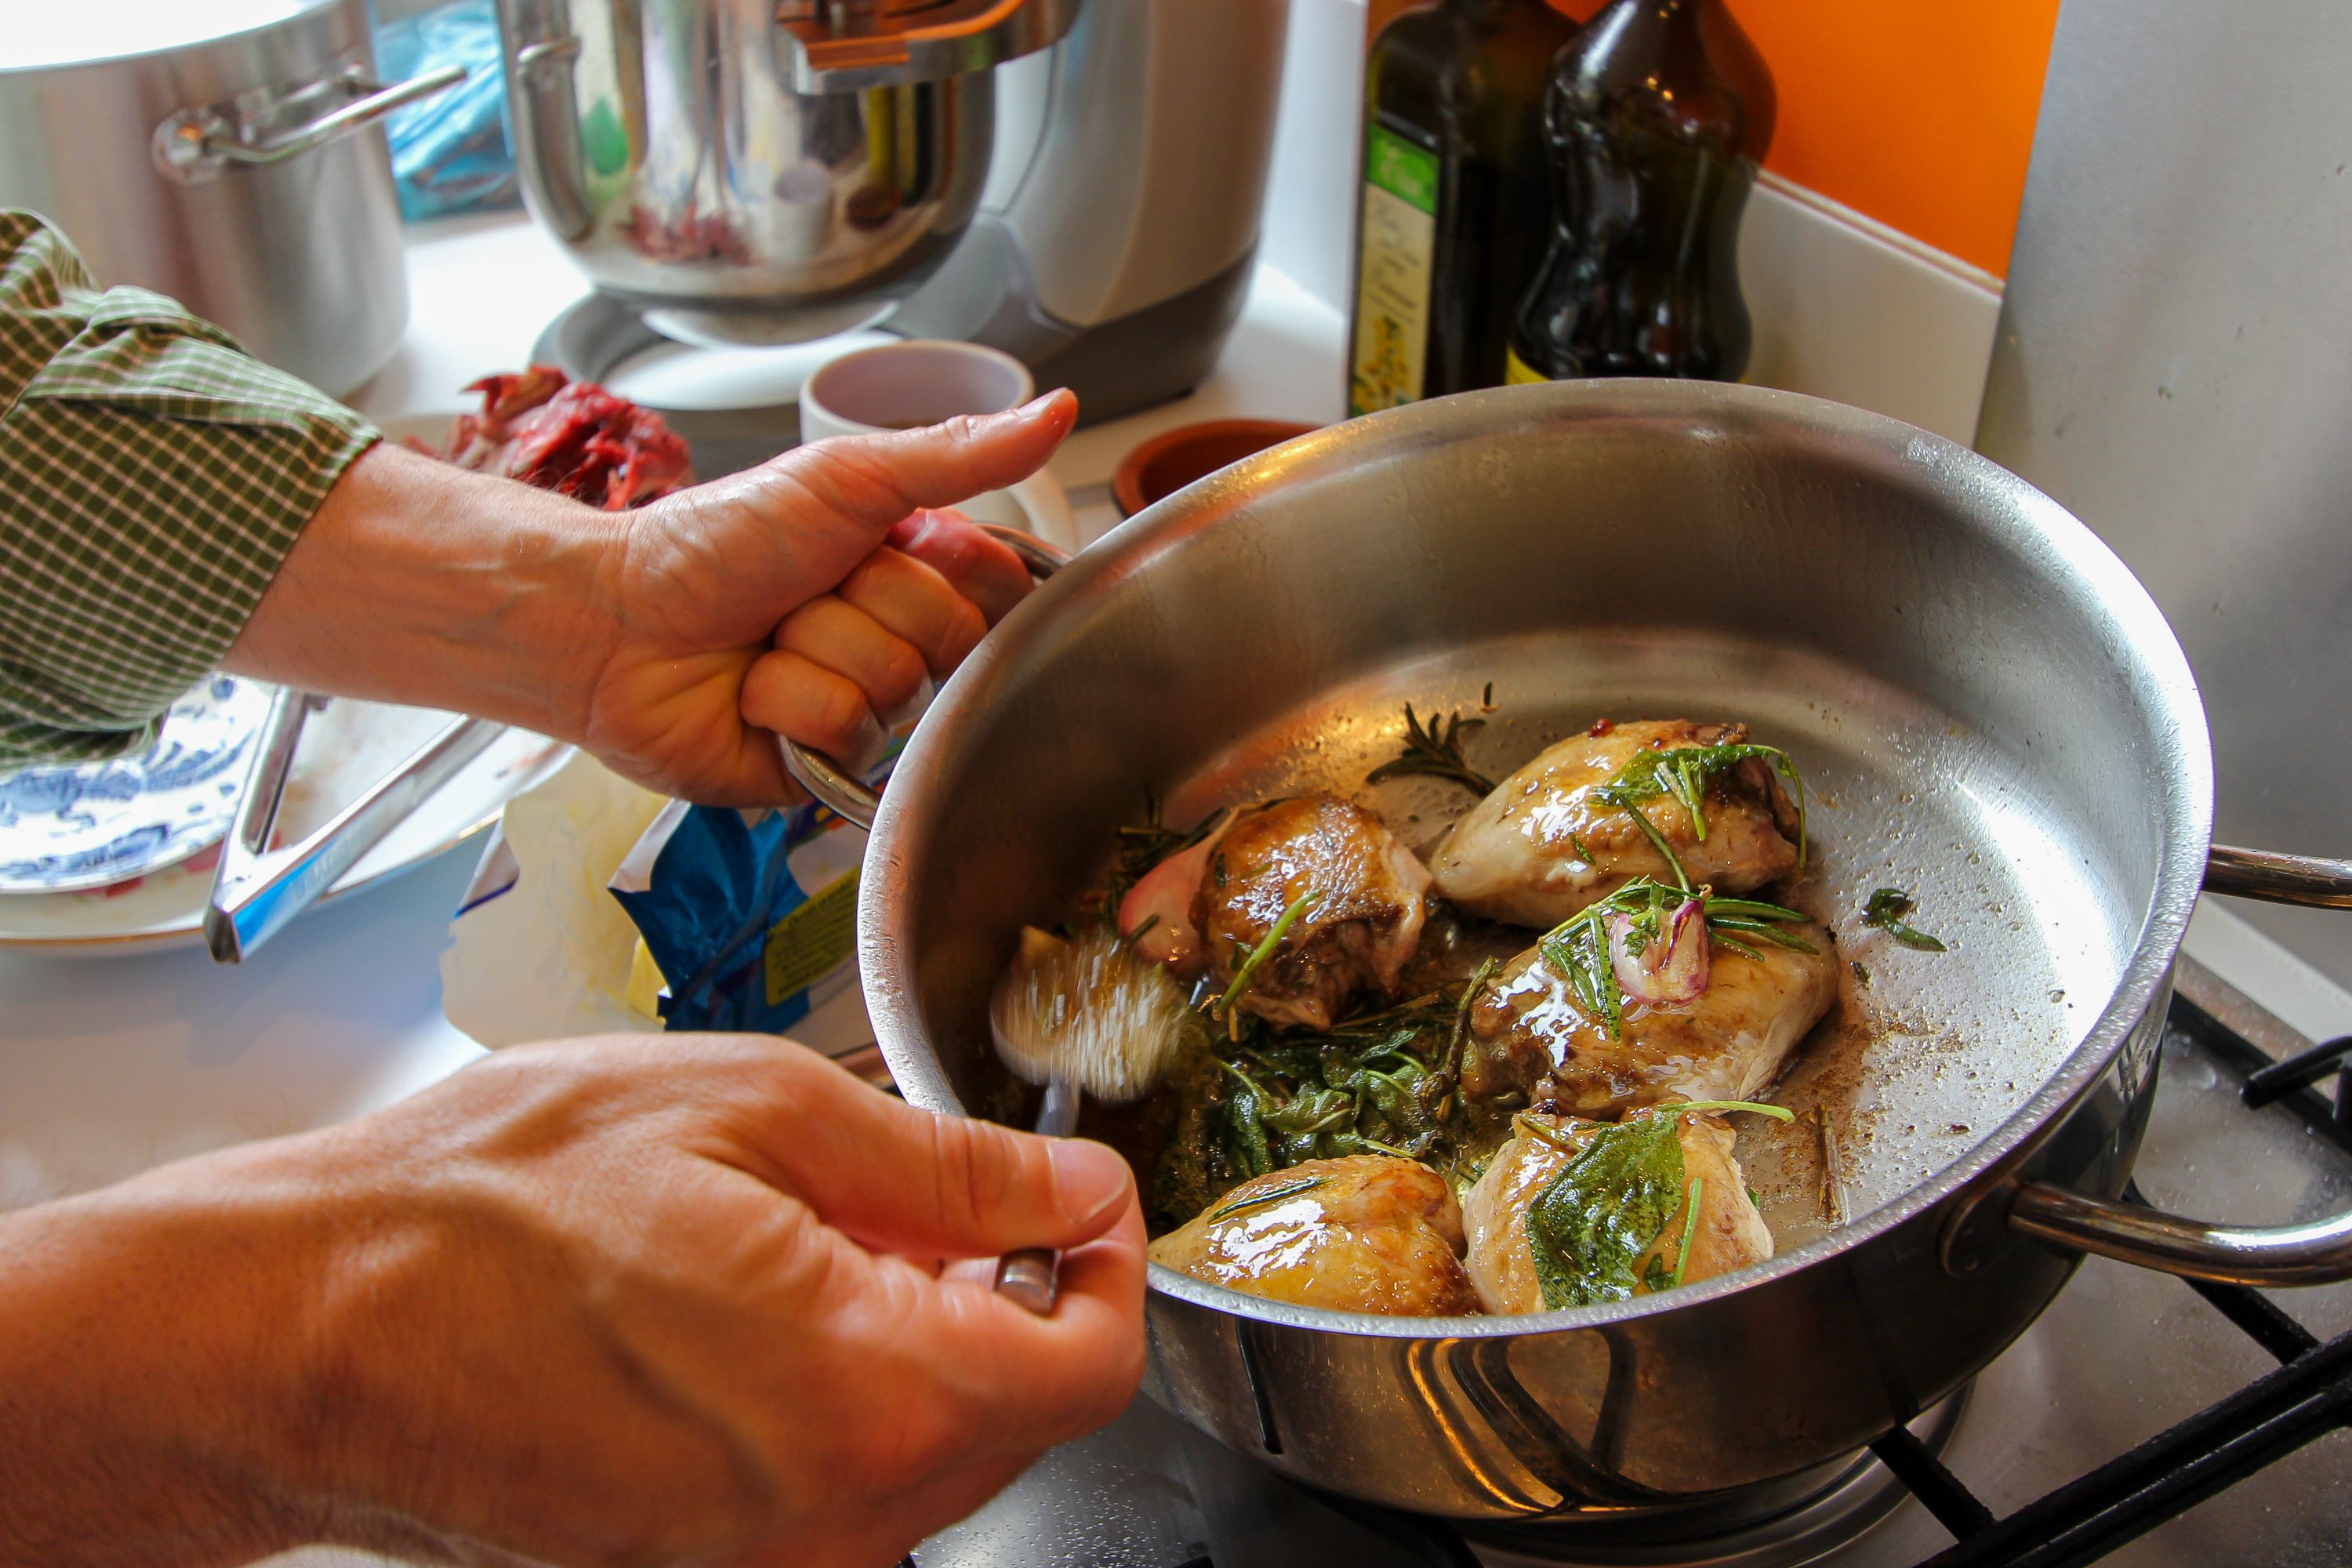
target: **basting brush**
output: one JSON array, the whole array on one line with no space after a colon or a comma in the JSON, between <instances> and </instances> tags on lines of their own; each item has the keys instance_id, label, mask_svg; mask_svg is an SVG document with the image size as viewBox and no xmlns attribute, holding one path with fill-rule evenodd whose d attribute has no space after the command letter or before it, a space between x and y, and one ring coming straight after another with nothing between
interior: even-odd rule
<instances>
[{"instance_id":1,"label":"basting brush","mask_svg":"<svg viewBox=\"0 0 2352 1568\"><path fill-rule=\"evenodd\" d=\"M1183 994L1164 967L1141 957L1114 933L1100 930L1066 941L1034 928L1024 928L1020 951L991 996L990 1022L996 1052L1009 1071L1045 1091L1034 1129L1041 1136L1067 1137L1075 1131L1082 1094L1108 1104L1131 1103L1150 1091L1196 1026ZM1057 1255L1050 1249L1032 1248L1008 1254L1000 1261L995 1288L1041 1315L1052 1311L1057 1289Z\"/></svg>"}]
</instances>

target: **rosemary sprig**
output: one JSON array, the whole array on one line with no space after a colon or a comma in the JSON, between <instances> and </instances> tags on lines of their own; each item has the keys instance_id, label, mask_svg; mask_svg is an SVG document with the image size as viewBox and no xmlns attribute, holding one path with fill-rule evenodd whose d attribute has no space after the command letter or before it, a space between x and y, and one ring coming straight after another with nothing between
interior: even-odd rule
<instances>
[{"instance_id":1,"label":"rosemary sprig","mask_svg":"<svg viewBox=\"0 0 2352 1568\"><path fill-rule=\"evenodd\" d=\"M1734 1110L1759 1114L1781 1122L1794 1122L1797 1114L1788 1108L1773 1104L1741 1100L1715 1100L1711 1101L1686 1101L1664 1104L1653 1108L1653 1114L1670 1113L1678 1116L1693 1113Z\"/></svg>"},{"instance_id":2,"label":"rosemary sprig","mask_svg":"<svg viewBox=\"0 0 2352 1568\"><path fill-rule=\"evenodd\" d=\"M1266 1204L1295 1196L1324 1184L1326 1177L1311 1176L1277 1184L1260 1192L1229 1202L1209 1213L1206 1223L1212 1223Z\"/></svg>"},{"instance_id":3,"label":"rosemary sprig","mask_svg":"<svg viewBox=\"0 0 2352 1568\"><path fill-rule=\"evenodd\" d=\"M1237 1005L1248 991L1256 975L1314 900L1311 892L1299 895L1281 914L1239 967L1228 987L1213 1009L1213 1015L1227 1021L1229 1038L1238 1038Z\"/></svg>"},{"instance_id":4,"label":"rosemary sprig","mask_svg":"<svg viewBox=\"0 0 2352 1568\"><path fill-rule=\"evenodd\" d=\"M1449 1122L1463 1108L1462 1097L1458 1091L1459 1073L1468 1035L1474 1005L1500 966L1495 958L1486 958L1469 978L1456 1005L1444 1053L1440 1056L1437 1075L1441 1082L1441 1109Z\"/></svg>"},{"instance_id":5,"label":"rosemary sprig","mask_svg":"<svg viewBox=\"0 0 2352 1568\"><path fill-rule=\"evenodd\" d=\"M1640 804L1668 795L1685 808L1696 837L1703 842L1708 835L1702 805L1705 789L1713 779L1751 759L1765 759L1789 784L1798 809L1800 865L1807 859L1807 802L1803 783L1791 760L1779 748L1746 742L1640 752L1611 780L1591 791L1591 798L1601 804L1631 810Z\"/></svg>"},{"instance_id":6,"label":"rosemary sprig","mask_svg":"<svg viewBox=\"0 0 2352 1568\"><path fill-rule=\"evenodd\" d=\"M1700 1204L1704 1189L1703 1177L1693 1177L1685 1210L1684 1228L1677 1246L1677 1261L1671 1279L1670 1288L1679 1288L1684 1282L1693 1236L1696 1226Z\"/></svg>"},{"instance_id":7,"label":"rosemary sprig","mask_svg":"<svg viewBox=\"0 0 2352 1568\"><path fill-rule=\"evenodd\" d=\"M1381 1011L1336 1023L1326 1032L1333 1038L1354 1039L1399 1032L1416 1033L1446 1013L1443 989L1426 992Z\"/></svg>"},{"instance_id":8,"label":"rosemary sprig","mask_svg":"<svg viewBox=\"0 0 2352 1568\"><path fill-rule=\"evenodd\" d=\"M1885 931L1897 942L1916 950L1932 952L1947 952L1946 944L1935 937L1911 927L1904 920L1915 907L1915 900L1899 889L1882 888L1873 891L1866 902L1863 918L1865 925Z\"/></svg>"},{"instance_id":9,"label":"rosemary sprig","mask_svg":"<svg viewBox=\"0 0 2352 1568\"><path fill-rule=\"evenodd\" d=\"M1800 913L1780 906L1751 900L1708 896L1705 906L1710 932L1728 931L1755 935L1789 950L1812 953L1819 951L1813 944L1780 928L1777 922L1803 918ZM1748 955L1758 956L1751 948Z\"/></svg>"},{"instance_id":10,"label":"rosemary sprig","mask_svg":"<svg viewBox=\"0 0 2352 1568\"><path fill-rule=\"evenodd\" d=\"M1406 737L1400 756L1373 769L1365 779L1370 784L1398 777L1422 775L1451 779L1483 795L1493 792L1495 782L1466 765L1460 741L1463 731L1482 726L1485 720L1456 715L1435 718L1424 728L1410 703L1405 705Z\"/></svg>"},{"instance_id":11,"label":"rosemary sprig","mask_svg":"<svg viewBox=\"0 0 2352 1568\"><path fill-rule=\"evenodd\" d=\"M1637 807L1629 805L1624 808L1668 866L1678 887L1687 894L1690 885L1687 875L1679 858L1646 813Z\"/></svg>"},{"instance_id":12,"label":"rosemary sprig","mask_svg":"<svg viewBox=\"0 0 2352 1568\"><path fill-rule=\"evenodd\" d=\"M1738 1100L1663 1102L1651 1108L1649 1114L1676 1117L1693 1113L1710 1113L1733 1110L1757 1113L1780 1121L1793 1122L1797 1114L1786 1107L1762 1102ZM1536 1138L1565 1152L1580 1155L1582 1148L1563 1137L1531 1111L1516 1111L1511 1123L1514 1132Z\"/></svg>"},{"instance_id":13,"label":"rosemary sprig","mask_svg":"<svg viewBox=\"0 0 2352 1568\"><path fill-rule=\"evenodd\" d=\"M1152 927L1160 923L1160 918L1158 914L1150 914L1142 919L1133 930L1120 933L1115 944L1115 950L1120 952L1132 952ZM1111 917L1115 924L1116 917L1115 911Z\"/></svg>"},{"instance_id":14,"label":"rosemary sprig","mask_svg":"<svg viewBox=\"0 0 2352 1568\"><path fill-rule=\"evenodd\" d=\"M1637 877L1547 933L1537 944L1542 960L1565 980L1580 1010L1601 1024L1612 1040L1622 1037L1625 995L1609 958L1607 922L1614 915L1629 916L1635 943L1643 948L1657 940L1669 911L1693 894L1687 887L1669 888L1647 877ZM1812 943L1780 928L1780 922L1804 921L1802 912L1756 900L1716 898L1707 889L1697 889L1708 937L1754 959L1761 953L1742 938L1754 937L1796 951L1817 952Z\"/></svg>"},{"instance_id":15,"label":"rosemary sprig","mask_svg":"<svg viewBox=\"0 0 2352 1568\"><path fill-rule=\"evenodd\" d=\"M1198 843L1228 814L1214 810L1190 829L1177 830L1165 826L1161 820L1161 805L1155 792L1146 791L1147 816L1144 824L1119 826L1119 870L1130 879L1138 879L1166 858Z\"/></svg>"}]
</instances>

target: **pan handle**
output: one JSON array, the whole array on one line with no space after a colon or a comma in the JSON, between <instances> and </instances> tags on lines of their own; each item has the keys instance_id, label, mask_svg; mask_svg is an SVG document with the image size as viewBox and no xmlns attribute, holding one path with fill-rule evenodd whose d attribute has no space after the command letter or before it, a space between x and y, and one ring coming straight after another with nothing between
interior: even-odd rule
<instances>
[{"instance_id":1,"label":"pan handle","mask_svg":"<svg viewBox=\"0 0 2352 1568\"><path fill-rule=\"evenodd\" d=\"M2306 1224L2263 1227L2215 1225L2134 1205L2108 1202L2044 1183L2021 1187L2008 1213L2012 1227L2045 1241L2176 1275L2218 1282L2268 1287L2321 1284L2352 1279L2352 1210ZM2213 845L2210 850L2203 886L2207 892L2314 907L2352 910L2352 862Z\"/></svg>"},{"instance_id":2,"label":"pan handle","mask_svg":"<svg viewBox=\"0 0 2352 1568\"><path fill-rule=\"evenodd\" d=\"M282 129L257 128L246 121L268 117L243 112L236 103L222 103L184 110L158 124L152 137L152 159L157 171L175 184L196 184L215 179L233 166L267 166L295 158L373 124L404 106L445 91L467 79L465 66L451 64L395 84L383 85L354 67L337 78L299 90L268 108L282 113L310 116ZM325 86L352 96L331 110L309 115L308 97Z\"/></svg>"},{"instance_id":3,"label":"pan handle","mask_svg":"<svg viewBox=\"0 0 2352 1568\"><path fill-rule=\"evenodd\" d=\"M2265 901L2335 909L2352 909L2352 861L2242 848L2216 844L2210 847L2203 885L2206 892L2254 899Z\"/></svg>"},{"instance_id":4,"label":"pan handle","mask_svg":"<svg viewBox=\"0 0 2352 1568\"><path fill-rule=\"evenodd\" d=\"M2021 1187L2010 1209L2010 1223L2016 1230L2051 1243L2164 1272L2210 1281L2263 1287L2313 1286L2352 1279L2352 1211L2303 1225L2253 1227L2210 1224L2132 1205L2109 1202L2038 1182Z\"/></svg>"},{"instance_id":5,"label":"pan handle","mask_svg":"<svg viewBox=\"0 0 2352 1568\"><path fill-rule=\"evenodd\" d=\"M790 738L779 739L785 767L792 777L817 801L859 828L871 829L879 807L881 795L849 767ZM982 521L976 525L1014 551L1035 581L1042 583L1068 563L1072 555L1018 529Z\"/></svg>"}]
</instances>

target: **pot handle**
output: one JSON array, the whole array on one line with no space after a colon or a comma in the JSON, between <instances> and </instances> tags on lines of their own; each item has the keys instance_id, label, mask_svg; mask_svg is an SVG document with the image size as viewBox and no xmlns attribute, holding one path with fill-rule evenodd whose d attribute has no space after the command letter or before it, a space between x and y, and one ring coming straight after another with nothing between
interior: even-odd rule
<instances>
[{"instance_id":1,"label":"pot handle","mask_svg":"<svg viewBox=\"0 0 2352 1568\"><path fill-rule=\"evenodd\" d=\"M2217 1282L2264 1287L2312 1285L2352 1279L2352 1211L2299 1225L2257 1227L2210 1224L2138 1205L2110 1202L2038 1182L2020 1188L2008 1212L2011 1227L2045 1241L2171 1274ZM2352 909L2352 862L2214 845L2210 853L2203 886L2208 892L2313 907Z\"/></svg>"},{"instance_id":2,"label":"pot handle","mask_svg":"<svg viewBox=\"0 0 2352 1568\"><path fill-rule=\"evenodd\" d=\"M880 805L880 795L856 773L832 758L788 738L779 738L784 763L789 774L820 803L859 828L871 829ZM1034 581L1043 583L1069 563L1072 555L1020 530L998 524L982 522L975 524L1018 555Z\"/></svg>"},{"instance_id":3,"label":"pot handle","mask_svg":"<svg viewBox=\"0 0 2352 1568\"><path fill-rule=\"evenodd\" d=\"M2044 1241L2170 1274L2210 1281L2262 1287L2317 1285L2352 1279L2352 1211L2303 1225L2261 1227L2214 1225L2141 1206L2105 1201L2047 1184L2029 1184L2019 1191L2009 1212L2011 1227Z\"/></svg>"},{"instance_id":4,"label":"pot handle","mask_svg":"<svg viewBox=\"0 0 2352 1568\"><path fill-rule=\"evenodd\" d=\"M357 68L340 78L341 86L361 94L332 110L262 137L250 137L241 130L233 106L216 105L184 110L160 122L152 137L152 162L159 172L176 184L198 184L216 178L231 165L257 166L286 162L372 124L407 105L441 92L467 79L467 67L452 63L394 85L381 85Z\"/></svg>"},{"instance_id":5,"label":"pot handle","mask_svg":"<svg viewBox=\"0 0 2352 1568\"><path fill-rule=\"evenodd\" d=\"M2352 909L2352 860L2332 859L2215 845L2210 848L2202 887L2208 892L2289 904L2334 909Z\"/></svg>"}]
</instances>

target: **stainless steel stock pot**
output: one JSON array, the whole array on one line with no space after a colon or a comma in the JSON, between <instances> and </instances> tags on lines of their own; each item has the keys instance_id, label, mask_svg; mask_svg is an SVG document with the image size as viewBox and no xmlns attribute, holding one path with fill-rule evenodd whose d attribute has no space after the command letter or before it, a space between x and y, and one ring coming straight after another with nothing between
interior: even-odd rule
<instances>
[{"instance_id":1,"label":"stainless steel stock pot","mask_svg":"<svg viewBox=\"0 0 2352 1568\"><path fill-rule=\"evenodd\" d=\"M1804 1486L1981 1370L2049 1304L2085 1250L2203 1278L2282 1285L2352 1276L2352 1217L2270 1231L2212 1226L2120 1205L2151 1099L2172 962L2199 889L2352 903L2352 866L2210 848L2208 731L2188 666L2163 617L2119 560L2057 503L1969 450L1878 416L1775 391L1689 383L1592 381L1473 393L1349 421L1245 460L1146 510L1059 573L947 683L875 812L858 919L866 999L896 1082L919 1105L1021 1121L1025 1104L988 1047L984 1000L1024 922L1062 918L1153 787L1179 824L1219 802L1312 784L1360 790L1366 765L1394 749L1401 702L1442 710L1496 697L1476 756L1498 773L1598 713L1740 719L1794 754L1817 791L1818 899L1853 956L1867 889L1901 879L1949 945L1940 955L1869 949L1874 1037L1845 1094L1840 1219L1755 1268L1631 1302L1517 1318L1391 1320L1272 1304L1154 1268L1149 1311L1152 1394L1203 1430L1302 1480L1379 1502L1465 1519L1622 1521ZM1381 796L1391 820L1434 822L1435 797Z\"/></svg>"},{"instance_id":2,"label":"stainless steel stock pot","mask_svg":"<svg viewBox=\"0 0 2352 1568\"><path fill-rule=\"evenodd\" d=\"M0 28L0 205L32 208L56 223L76 243L102 285L136 284L163 292L234 333L257 356L341 396L375 374L396 348L407 321L407 279L396 195L381 121L396 109L457 84L466 73L453 65L392 86L375 80L366 0L102 0L92 5L26 4Z\"/></svg>"}]
</instances>

